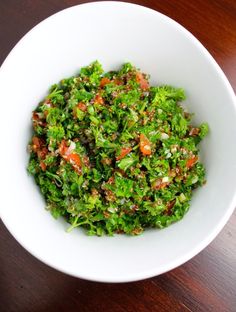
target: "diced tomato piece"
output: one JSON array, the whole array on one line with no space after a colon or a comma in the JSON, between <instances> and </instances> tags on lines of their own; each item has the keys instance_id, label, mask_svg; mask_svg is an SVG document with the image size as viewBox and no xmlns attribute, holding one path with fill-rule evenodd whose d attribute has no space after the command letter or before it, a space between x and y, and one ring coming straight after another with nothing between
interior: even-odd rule
<instances>
[{"instance_id":1,"label":"diced tomato piece","mask_svg":"<svg viewBox=\"0 0 236 312\"><path fill-rule=\"evenodd\" d=\"M37 112L34 111L32 114L32 120L35 121L39 121L40 119L40 118Z\"/></svg>"},{"instance_id":2,"label":"diced tomato piece","mask_svg":"<svg viewBox=\"0 0 236 312\"><path fill-rule=\"evenodd\" d=\"M80 101L77 105L77 108L84 112L87 111L87 107L85 103L81 102Z\"/></svg>"},{"instance_id":3,"label":"diced tomato piece","mask_svg":"<svg viewBox=\"0 0 236 312\"><path fill-rule=\"evenodd\" d=\"M141 132L140 137L140 149L143 155L151 155L151 144L147 137L143 134Z\"/></svg>"},{"instance_id":4,"label":"diced tomato piece","mask_svg":"<svg viewBox=\"0 0 236 312\"><path fill-rule=\"evenodd\" d=\"M99 93L95 96L94 101L94 103L100 104L104 104L104 100L100 94Z\"/></svg>"},{"instance_id":5,"label":"diced tomato piece","mask_svg":"<svg viewBox=\"0 0 236 312\"><path fill-rule=\"evenodd\" d=\"M79 102L73 109L73 115L76 119L77 117L77 109L81 110L81 111L85 112L87 111L87 107L85 103L81 102Z\"/></svg>"},{"instance_id":6,"label":"diced tomato piece","mask_svg":"<svg viewBox=\"0 0 236 312\"><path fill-rule=\"evenodd\" d=\"M66 154L66 153L68 149L67 145L65 140L62 140L59 147L59 152L61 156L67 155Z\"/></svg>"},{"instance_id":7,"label":"diced tomato piece","mask_svg":"<svg viewBox=\"0 0 236 312\"><path fill-rule=\"evenodd\" d=\"M78 166L76 167L81 167L82 165L81 160L79 155L75 153L72 153L67 156L68 162L69 160L72 164L73 165Z\"/></svg>"},{"instance_id":8,"label":"diced tomato piece","mask_svg":"<svg viewBox=\"0 0 236 312\"><path fill-rule=\"evenodd\" d=\"M160 184L159 189L162 189L166 187L166 185L167 187L169 183L168 182L164 182Z\"/></svg>"},{"instance_id":9,"label":"diced tomato piece","mask_svg":"<svg viewBox=\"0 0 236 312\"><path fill-rule=\"evenodd\" d=\"M67 144L65 140L62 140L62 141L59 147L59 152L62 157L67 161L70 162L70 163L77 172L80 173L81 171L82 164L81 159L79 155L73 152L71 153L70 154L69 147L67 147Z\"/></svg>"},{"instance_id":10,"label":"diced tomato piece","mask_svg":"<svg viewBox=\"0 0 236 312\"><path fill-rule=\"evenodd\" d=\"M167 186L168 186L169 183L167 182L162 182L158 183L154 183L153 187L155 190L159 190L165 188Z\"/></svg>"},{"instance_id":11,"label":"diced tomato piece","mask_svg":"<svg viewBox=\"0 0 236 312\"><path fill-rule=\"evenodd\" d=\"M33 137L32 138L33 148L37 150L38 149L41 147L41 142L40 138L39 138L35 136Z\"/></svg>"},{"instance_id":12,"label":"diced tomato piece","mask_svg":"<svg viewBox=\"0 0 236 312\"><path fill-rule=\"evenodd\" d=\"M114 176L112 176L108 179L107 184L113 184L115 180Z\"/></svg>"},{"instance_id":13,"label":"diced tomato piece","mask_svg":"<svg viewBox=\"0 0 236 312\"><path fill-rule=\"evenodd\" d=\"M42 161L41 160L40 165L41 169L44 171L46 171L46 167L47 168L45 163Z\"/></svg>"},{"instance_id":14,"label":"diced tomato piece","mask_svg":"<svg viewBox=\"0 0 236 312\"><path fill-rule=\"evenodd\" d=\"M100 85L103 89L103 87L111 82L109 78L105 77L103 77L100 82Z\"/></svg>"},{"instance_id":15,"label":"diced tomato piece","mask_svg":"<svg viewBox=\"0 0 236 312\"><path fill-rule=\"evenodd\" d=\"M164 189L166 187L171 183L169 182L163 182L163 179L161 178L157 179L152 183L152 188L156 190Z\"/></svg>"},{"instance_id":16,"label":"diced tomato piece","mask_svg":"<svg viewBox=\"0 0 236 312\"><path fill-rule=\"evenodd\" d=\"M186 165L187 168L191 168L198 160L198 156L194 156L194 157L187 160Z\"/></svg>"},{"instance_id":17,"label":"diced tomato piece","mask_svg":"<svg viewBox=\"0 0 236 312\"><path fill-rule=\"evenodd\" d=\"M144 77L142 73L138 72L136 74L136 79L139 84L140 84L140 88L144 90L147 90L149 88L149 84L148 82Z\"/></svg>"},{"instance_id":18,"label":"diced tomato piece","mask_svg":"<svg viewBox=\"0 0 236 312\"><path fill-rule=\"evenodd\" d=\"M41 148L43 144L42 138L41 140L39 137L33 136L32 139L32 148L34 152L38 152Z\"/></svg>"},{"instance_id":19,"label":"diced tomato piece","mask_svg":"<svg viewBox=\"0 0 236 312\"><path fill-rule=\"evenodd\" d=\"M37 154L39 158L44 159L45 159L47 154L48 154L48 149L45 147L41 148L43 149L37 151Z\"/></svg>"},{"instance_id":20,"label":"diced tomato piece","mask_svg":"<svg viewBox=\"0 0 236 312\"><path fill-rule=\"evenodd\" d=\"M120 160L125 157L125 156L131 152L132 148L130 147L126 147L128 148L122 148L119 156L116 157L116 160Z\"/></svg>"},{"instance_id":21,"label":"diced tomato piece","mask_svg":"<svg viewBox=\"0 0 236 312\"><path fill-rule=\"evenodd\" d=\"M45 159L47 154L48 154L48 150L46 146L44 146L44 142L41 138L34 136L32 138L32 149L36 154L37 152L37 156L41 159Z\"/></svg>"}]
</instances>

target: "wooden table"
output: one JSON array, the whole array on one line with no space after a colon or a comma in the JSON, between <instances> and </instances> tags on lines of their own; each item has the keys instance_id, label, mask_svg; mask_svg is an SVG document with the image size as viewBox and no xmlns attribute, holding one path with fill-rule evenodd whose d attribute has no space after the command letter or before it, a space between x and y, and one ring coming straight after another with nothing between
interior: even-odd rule
<instances>
[{"instance_id":1,"label":"wooden table","mask_svg":"<svg viewBox=\"0 0 236 312\"><path fill-rule=\"evenodd\" d=\"M218 237L203 251L189 262L170 272L154 278L139 282L123 284L103 284L85 281L65 275L43 264L33 257L19 245L9 233L1 222L0 226L0 312L15 312L71 311L88 312L98 311L141 312L165 311L169 312L180 311L193 311L236 312L236 212L230 220ZM194 34L207 48L225 72L235 91L236 89L236 0L230 0L142 0L132 1L155 9L169 16L179 22ZM30 29L39 22L50 15L62 9L85 1L67 0L0 0L0 64L18 40Z\"/></svg>"}]
</instances>

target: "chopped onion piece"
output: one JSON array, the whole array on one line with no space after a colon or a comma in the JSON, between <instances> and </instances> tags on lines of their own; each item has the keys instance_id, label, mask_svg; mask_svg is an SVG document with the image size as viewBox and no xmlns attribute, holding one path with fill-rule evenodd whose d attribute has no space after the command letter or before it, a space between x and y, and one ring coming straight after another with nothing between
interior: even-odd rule
<instances>
[{"instance_id":1,"label":"chopped onion piece","mask_svg":"<svg viewBox=\"0 0 236 312\"><path fill-rule=\"evenodd\" d=\"M75 142L71 141L70 140L70 145L67 150L66 153L66 155L72 154L71 153L76 147L76 146Z\"/></svg>"},{"instance_id":2,"label":"chopped onion piece","mask_svg":"<svg viewBox=\"0 0 236 312\"><path fill-rule=\"evenodd\" d=\"M196 176L194 176L191 182L193 183L191 184L196 184L194 183L198 182L198 177Z\"/></svg>"},{"instance_id":3,"label":"chopped onion piece","mask_svg":"<svg viewBox=\"0 0 236 312\"><path fill-rule=\"evenodd\" d=\"M166 183L169 182L169 177L167 176L168 177L163 177L162 179L162 183Z\"/></svg>"},{"instance_id":4,"label":"chopped onion piece","mask_svg":"<svg viewBox=\"0 0 236 312\"><path fill-rule=\"evenodd\" d=\"M180 202L184 202L186 199L186 197L182 192L179 197Z\"/></svg>"},{"instance_id":5,"label":"chopped onion piece","mask_svg":"<svg viewBox=\"0 0 236 312\"><path fill-rule=\"evenodd\" d=\"M169 137L169 135L165 133L161 133L161 139L164 140L168 139Z\"/></svg>"}]
</instances>

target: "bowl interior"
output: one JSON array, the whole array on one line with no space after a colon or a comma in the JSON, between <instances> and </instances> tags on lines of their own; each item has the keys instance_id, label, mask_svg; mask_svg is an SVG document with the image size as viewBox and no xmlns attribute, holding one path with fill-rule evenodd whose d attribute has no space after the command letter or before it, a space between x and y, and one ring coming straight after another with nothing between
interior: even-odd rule
<instances>
[{"instance_id":1,"label":"bowl interior","mask_svg":"<svg viewBox=\"0 0 236 312\"><path fill-rule=\"evenodd\" d=\"M1 153L2 162L2 194L1 217L12 234L31 253L49 265L72 275L93 280L115 282L137 280L165 272L188 260L207 245L215 236L223 226L232 212L235 204L236 166L236 145L232 144L236 134L236 115L234 94L226 78L213 59L197 40L181 26L159 13L139 6L116 2L101 2L72 7L48 18L33 29L17 44L2 66L0 76L2 110L1 137L6 154ZM76 73L82 67L97 59L103 64L105 70L115 69L125 62L130 61L144 72L150 74L152 84L168 84L186 89L187 99L185 104L189 111L195 113L194 122L208 121L211 132L201 145L201 158L207 169L207 184L195 192L190 209L183 220L163 230L150 230L137 237L120 236L99 238L86 236L83 231L75 230L69 234L64 231L68 225L62 220L56 222L44 208L44 203L32 178L27 175L26 170L28 159L26 148L31 132L31 112L46 93L50 85Z\"/></svg>"}]
</instances>

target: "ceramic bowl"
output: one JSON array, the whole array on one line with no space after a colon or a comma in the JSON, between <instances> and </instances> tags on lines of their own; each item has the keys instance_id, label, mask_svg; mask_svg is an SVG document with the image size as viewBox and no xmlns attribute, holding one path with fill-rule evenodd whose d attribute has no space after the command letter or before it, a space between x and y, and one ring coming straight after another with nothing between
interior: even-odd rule
<instances>
[{"instance_id":1,"label":"ceramic bowl","mask_svg":"<svg viewBox=\"0 0 236 312\"><path fill-rule=\"evenodd\" d=\"M71 275L90 280L108 282L123 282L139 280L166 272L182 264L197 254L213 240L228 220L235 206L236 191L236 105L234 93L224 74L212 57L197 39L183 27L171 19L153 10L137 5L119 2L99 2L75 6L62 11L44 20L25 35L13 49L4 62L0 70L1 102L1 218L15 239L34 256L50 266ZM129 61L146 73L151 74L151 84L166 84L184 88L187 95L185 105L188 110L195 113L194 122L199 123L205 121L209 124L210 132L201 145L201 159L207 170L207 184L194 193L190 210L182 220L162 230L147 230L142 235L135 237L120 235L112 237L89 237L82 230L76 229L69 234L65 231L68 226L64 220L56 220L44 209L45 204L32 178L28 176L26 169L29 156L26 147L31 134L31 112L46 94L50 85L78 72L81 66L87 65L95 60L99 60L103 65L105 70L117 69L122 63Z\"/></svg>"}]
</instances>

